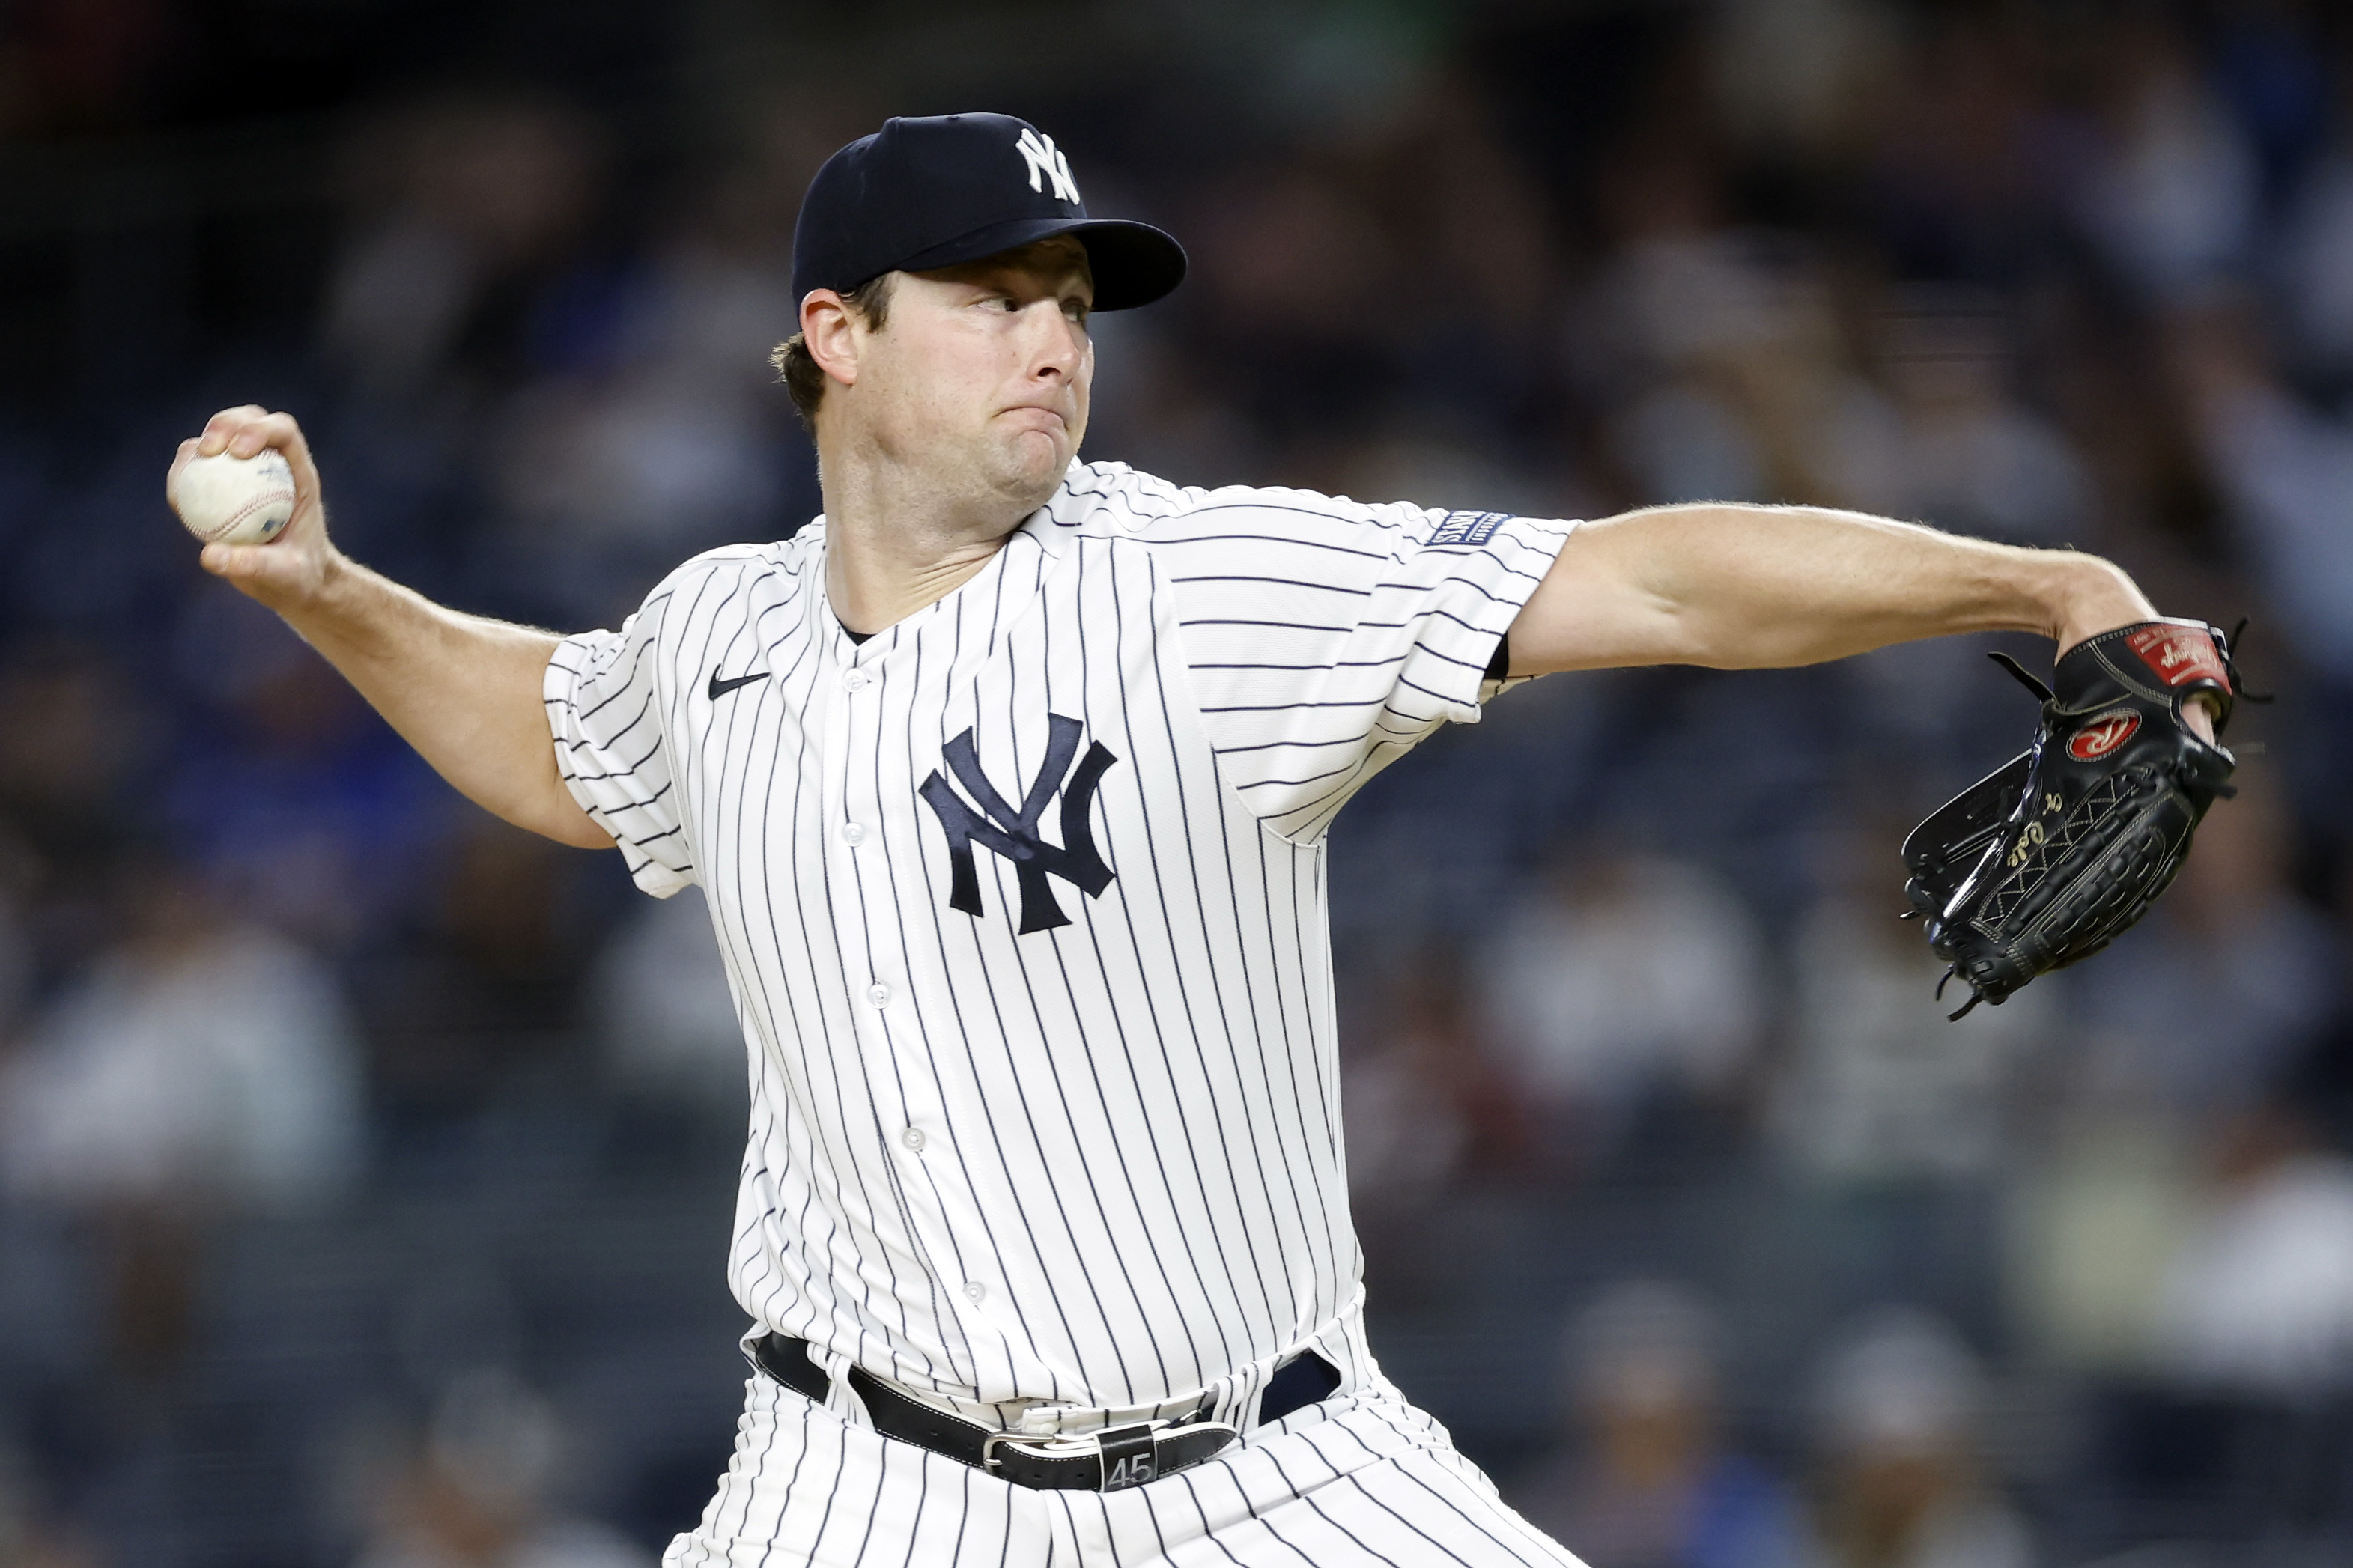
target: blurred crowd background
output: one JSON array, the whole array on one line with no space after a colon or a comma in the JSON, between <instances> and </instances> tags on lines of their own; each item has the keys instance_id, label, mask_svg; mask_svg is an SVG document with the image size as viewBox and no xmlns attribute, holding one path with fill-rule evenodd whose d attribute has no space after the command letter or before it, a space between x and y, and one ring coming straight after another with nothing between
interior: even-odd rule
<instances>
[{"instance_id":1,"label":"blurred crowd background","mask_svg":"<svg viewBox=\"0 0 2353 1568\"><path fill-rule=\"evenodd\" d=\"M700 898L638 899L617 862L511 832L453 796L276 621L202 575L160 495L173 446L216 407L253 400L302 418L346 549L445 601L553 626L613 624L672 563L713 543L786 534L818 508L811 457L765 358L794 321L786 259L798 193L825 153L892 113L994 108L1034 118L1067 148L1093 210L1158 220L1191 247L1194 279L1165 307L1103 319L1090 452L1193 483L1287 482L1367 498L1574 517L1692 498L1831 502L2118 558L2175 614L2253 622L2244 666L2278 703L2240 712L2241 780L2168 901L2105 957L1952 1025L1900 896L1902 833L2023 742L2034 706L1970 638L1794 672L1631 671L1539 681L1375 781L1332 839L1346 1121L1377 1354L1525 1511L1603 1568L2191 1568L2353 1562L2353 17L2324 0L1465 0L775 3L747 0L17 0L0 14L0 1564L65 1568L586 1568L650 1563L724 1464L744 1373L722 1271L745 1073Z\"/></svg>"}]
</instances>

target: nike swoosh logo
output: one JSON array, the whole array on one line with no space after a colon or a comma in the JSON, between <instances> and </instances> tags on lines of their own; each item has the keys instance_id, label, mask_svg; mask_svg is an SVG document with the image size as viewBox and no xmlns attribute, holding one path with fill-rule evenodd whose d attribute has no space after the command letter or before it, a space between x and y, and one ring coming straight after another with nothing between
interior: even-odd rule
<instances>
[{"instance_id":1,"label":"nike swoosh logo","mask_svg":"<svg viewBox=\"0 0 2353 1568\"><path fill-rule=\"evenodd\" d=\"M710 699L714 701L723 695L756 681L767 679L769 672L758 672L736 678L723 679L714 668L710 680L707 693Z\"/></svg>"}]
</instances>

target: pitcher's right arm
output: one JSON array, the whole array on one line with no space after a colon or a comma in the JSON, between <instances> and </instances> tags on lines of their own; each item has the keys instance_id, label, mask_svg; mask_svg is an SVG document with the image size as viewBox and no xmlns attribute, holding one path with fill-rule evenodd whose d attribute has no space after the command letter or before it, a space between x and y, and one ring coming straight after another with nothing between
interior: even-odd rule
<instances>
[{"instance_id":1,"label":"pitcher's right arm","mask_svg":"<svg viewBox=\"0 0 2353 1568\"><path fill-rule=\"evenodd\" d=\"M468 797L504 820L568 845L610 849L615 840L576 804L559 774L543 694L543 677L560 639L550 633L448 610L352 561L328 537L318 472L293 417L247 405L216 414L199 437L181 444L173 471L194 457L227 451L245 458L273 447L282 452L294 476L298 502L284 531L266 545L205 545L202 565L276 612L335 668L443 777Z\"/></svg>"}]
</instances>

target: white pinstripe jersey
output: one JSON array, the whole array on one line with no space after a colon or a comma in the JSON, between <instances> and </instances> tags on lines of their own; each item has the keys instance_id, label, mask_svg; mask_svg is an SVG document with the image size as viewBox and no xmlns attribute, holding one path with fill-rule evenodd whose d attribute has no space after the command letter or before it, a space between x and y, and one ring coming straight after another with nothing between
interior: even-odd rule
<instances>
[{"instance_id":1,"label":"white pinstripe jersey","mask_svg":"<svg viewBox=\"0 0 2353 1568\"><path fill-rule=\"evenodd\" d=\"M700 882L711 906L751 1054L752 1114L730 1274L735 1295L763 1327L804 1338L836 1372L849 1361L950 1403L1113 1411L1250 1391L1277 1359L1311 1342L1343 1364L1358 1356L1359 1259L1347 1208L1337 1108L1323 837L1335 812L1365 780L1442 721L1475 720L1493 648L1574 525L1256 489L1182 489L1115 463L1075 465L1059 491L961 588L860 645L840 628L823 595L823 519L783 542L716 550L676 570L620 629L567 638L549 666L545 691L562 772L578 803L614 834L639 886L659 896Z\"/></svg>"}]
</instances>

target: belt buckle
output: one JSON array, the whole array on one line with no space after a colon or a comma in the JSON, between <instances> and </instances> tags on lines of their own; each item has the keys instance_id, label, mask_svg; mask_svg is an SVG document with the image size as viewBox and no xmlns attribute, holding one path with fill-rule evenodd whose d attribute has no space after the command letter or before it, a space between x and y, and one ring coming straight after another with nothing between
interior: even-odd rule
<instances>
[{"instance_id":1,"label":"belt buckle","mask_svg":"<svg viewBox=\"0 0 2353 1568\"><path fill-rule=\"evenodd\" d=\"M1037 1459L1053 1461L1094 1458L1099 1462L1098 1491L1108 1492L1143 1485L1157 1478L1156 1446L1159 1434L1173 1424L1164 1418L1075 1436L1032 1436L1016 1433L991 1433L982 1441L982 1468L986 1473L996 1474L1000 1464L997 1449L1007 1445Z\"/></svg>"}]
</instances>

